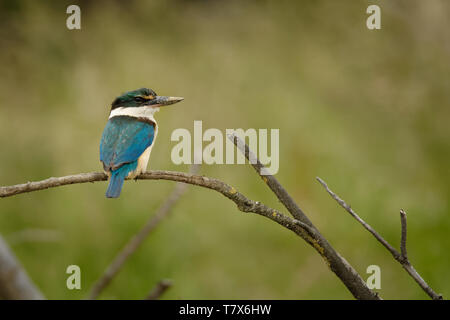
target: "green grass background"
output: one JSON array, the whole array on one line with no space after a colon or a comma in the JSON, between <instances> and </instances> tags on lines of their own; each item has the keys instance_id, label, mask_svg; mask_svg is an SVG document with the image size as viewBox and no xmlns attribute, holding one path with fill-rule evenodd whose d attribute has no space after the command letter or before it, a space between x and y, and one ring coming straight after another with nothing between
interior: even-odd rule
<instances>
[{"instance_id":1,"label":"green grass background","mask_svg":"<svg viewBox=\"0 0 450 320\"><path fill-rule=\"evenodd\" d=\"M9 185L56 176L101 170L98 154L99 140L109 112L110 102L122 92L145 86L163 95L185 96L185 102L157 113L160 129L150 162L151 169L187 171L189 166L175 166L170 160L172 130L179 128L193 129L193 120L203 120L203 128L280 128L280 169L277 177L328 240L366 279L366 267L372 264L381 266L381 297L388 299L424 299L428 297L379 243L328 196L314 178L320 176L394 246L398 246L400 234L399 209L404 208L408 214L408 244L410 260L426 281L447 298L450 294L450 244L448 237L450 230L450 125L449 55L450 51L450 3L444 0L378 1L312 1L2 1L0 15L0 185ZM232 202L212 191L193 186L175 209L128 262L101 298L142 299L160 278L171 278L175 283L163 298L181 299L351 299L351 295L314 250L289 231L260 216L240 213ZM175 186L169 181L127 182L118 201L104 198L106 183L75 185L0 199L0 231L40 289L50 299L82 299L121 247L141 227ZM201 173L224 180L249 197L286 212L249 165L204 165ZM65 26L67 5L76 3L82 7L82 30L70 32ZM382 30L370 32L365 25L367 5L380 4L382 11ZM82 290L66 289L66 266L77 263L82 270Z\"/></svg>"}]
</instances>

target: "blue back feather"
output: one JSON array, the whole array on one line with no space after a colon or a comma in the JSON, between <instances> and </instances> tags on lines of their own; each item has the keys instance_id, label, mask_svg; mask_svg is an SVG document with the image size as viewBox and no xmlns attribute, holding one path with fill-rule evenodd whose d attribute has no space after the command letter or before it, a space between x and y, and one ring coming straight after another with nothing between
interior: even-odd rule
<instances>
[{"instance_id":1,"label":"blue back feather","mask_svg":"<svg viewBox=\"0 0 450 320\"><path fill-rule=\"evenodd\" d=\"M152 145L154 138L155 126L146 122L139 121L134 118L124 116L120 116L109 119L103 132L100 147L100 160L102 161L105 170L111 172L111 177L106 196L119 197L124 179L127 177L128 173L136 169L138 159L147 148Z\"/></svg>"}]
</instances>

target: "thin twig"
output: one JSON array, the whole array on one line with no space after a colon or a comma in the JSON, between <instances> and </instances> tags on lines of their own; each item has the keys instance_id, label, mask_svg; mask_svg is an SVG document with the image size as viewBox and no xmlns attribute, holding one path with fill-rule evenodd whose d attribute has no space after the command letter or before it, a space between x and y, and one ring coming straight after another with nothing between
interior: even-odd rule
<instances>
[{"instance_id":1,"label":"thin twig","mask_svg":"<svg viewBox=\"0 0 450 320\"><path fill-rule=\"evenodd\" d=\"M283 186L279 182L259 160L246 143L234 133L233 133L227 136L245 156L253 167L257 173L268 186L294 218L295 224L305 231L299 235L319 253L329 267L341 280L353 295L356 299L370 299L377 300L382 298L368 288L365 282L352 266L342 257L320 233L305 214L299 207Z\"/></svg>"},{"instance_id":2,"label":"thin twig","mask_svg":"<svg viewBox=\"0 0 450 320\"><path fill-rule=\"evenodd\" d=\"M351 207L328 187L328 186L321 178L317 177L318 181L338 204L342 207L361 224L384 246L388 249L393 256L395 260L399 262L408 273L430 297L435 300L441 300L443 299L442 295L435 293L433 290L418 273L411 264L407 257L406 244L406 213L403 209L400 210L401 224L401 254L394 248L382 237L368 224L358 216Z\"/></svg>"},{"instance_id":3,"label":"thin twig","mask_svg":"<svg viewBox=\"0 0 450 320\"><path fill-rule=\"evenodd\" d=\"M401 254L402 258L404 261L408 261L406 244L407 238L407 225L406 212L402 209L400 210L401 226L401 244L400 246L401 250Z\"/></svg>"},{"instance_id":4,"label":"thin twig","mask_svg":"<svg viewBox=\"0 0 450 320\"><path fill-rule=\"evenodd\" d=\"M320 178L316 177L317 180L325 189L331 196L332 198L338 202L341 207L342 207L353 217L381 243L393 256L396 260L401 257L400 253L393 247L382 237L369 225L354 212L350 205L349 205L343 200L333 192L329 189L328 185Z\"/></svg>"},{"instance_id":5,"label":"thin twig","mask_svg":"<svg viewBox=\"0 0 450 320\"><path fill-rule=\"evenodd\" d=\"M139 247L149 235L163 219L167 217L173 207L187 190L188 185L180 182L178 182L171 193L166 200L158 209L154 215L152 215L142 229L130 239L128 243L124 247L116 256L104 273L94 285L91 290L88 299L96 299L109 284L122 268L125 263L129 258ZM200 165L191 165L190 174L196 174Z\"/></svg>"},{"instance_id":6,"label":"thin twig","mask_svg":"<svg viewBox=\"0 0 450 320\"><path fill-rule=\"evenodd\" d=\"M163 279L156 284L154 288L153 288L145 299L146 300L156 300L160 298L172 285L172 281L167 279Z\"/></svg>"},{"instance_id":7,"label":"thin twig","mask_svg":"<svg viewBox=\"0 0 450 320\"><path fill-rule=\"evenodd\" d=\"M17 300L41 300L45 298L39 290L32 282L19 262L0 235L0 299Z\"/></svg>"}]
</instances>

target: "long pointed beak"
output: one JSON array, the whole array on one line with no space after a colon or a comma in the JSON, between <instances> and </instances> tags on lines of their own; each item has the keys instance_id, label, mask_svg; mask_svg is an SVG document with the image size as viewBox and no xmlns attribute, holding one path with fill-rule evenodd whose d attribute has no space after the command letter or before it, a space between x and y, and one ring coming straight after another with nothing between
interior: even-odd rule
<instances>
[{"instance_id":1,"label":"long pointed beak","mask_svg":"<svg viewBox=\"0 0 450 320\"><path fill-rule=\"evenodd\" d=\"M184 100L184 98L182 97L161 96L160 96L157 96L155 99L155 104L160 104L158 105L164 106L174 104Z\"/></svg>"}]
</instances>

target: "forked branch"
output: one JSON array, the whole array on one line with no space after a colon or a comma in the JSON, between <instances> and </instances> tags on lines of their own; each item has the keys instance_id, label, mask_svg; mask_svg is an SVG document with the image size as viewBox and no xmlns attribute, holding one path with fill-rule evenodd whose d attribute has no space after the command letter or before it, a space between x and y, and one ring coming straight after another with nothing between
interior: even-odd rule
<instances>
[{"instance_id":1,"label":"forked branch","mask_svg":"<svg viewBox=\"0 0 450 320\"><path fill-rule=\"evenodd\" d=\"M401 226L401 238L400 245L401 251L399 252L392 246L378 233L368 224L356 214L356 213L347 203L331 190L325 182L321 178L317 177L318 182L322 185L332 198L363 226L367 230L391 253L395 260L399 262L408 273L430 297L435 300L441 300L443 299L442 295L436 293L425 281L413 267L407 257L406 242L407 229L406 212L402 209L400 210Z\"/></svg>"}]
</instances>

